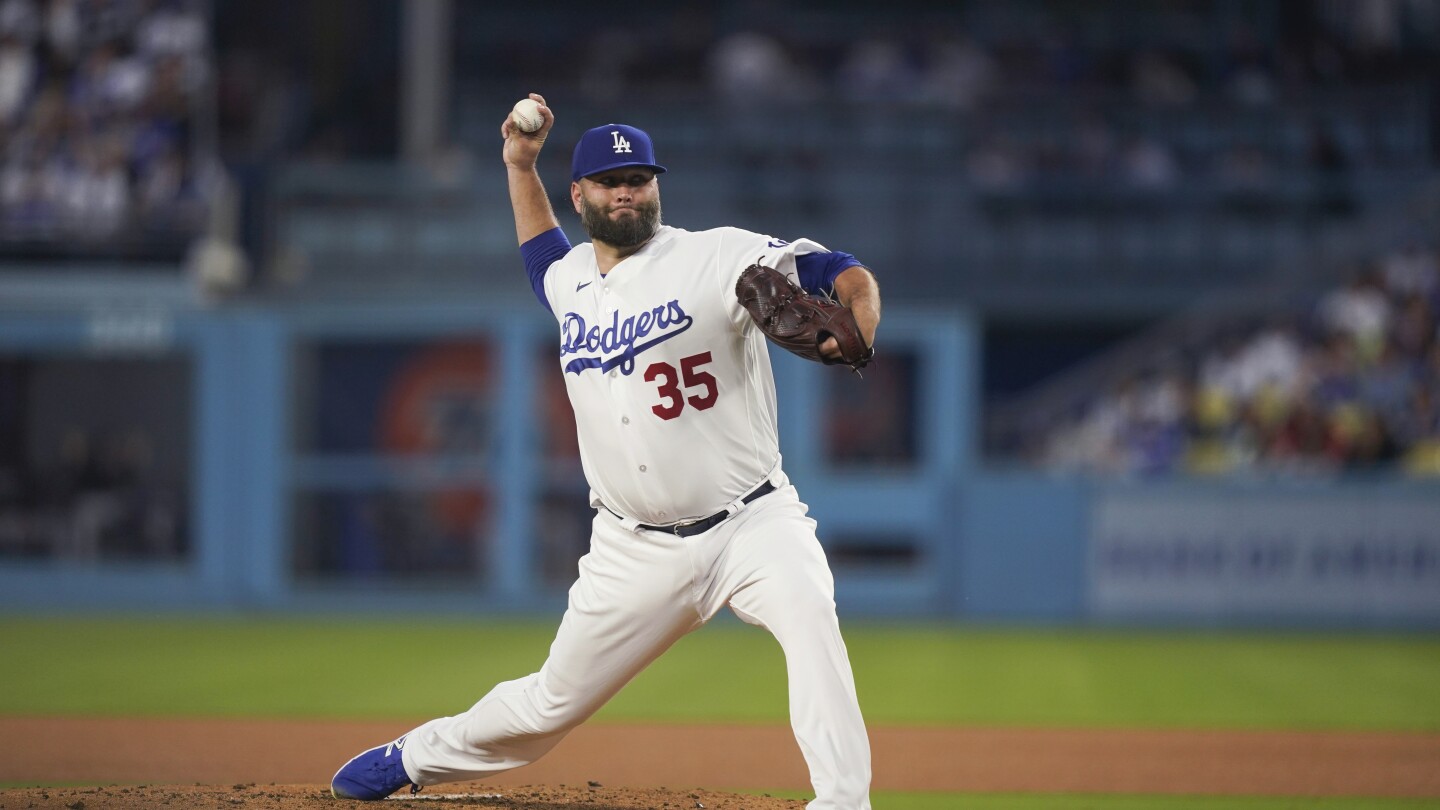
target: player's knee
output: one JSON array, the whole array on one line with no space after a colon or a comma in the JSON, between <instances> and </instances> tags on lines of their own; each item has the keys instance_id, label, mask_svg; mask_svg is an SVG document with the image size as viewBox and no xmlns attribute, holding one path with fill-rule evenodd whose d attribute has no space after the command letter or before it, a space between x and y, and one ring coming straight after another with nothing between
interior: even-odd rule
<instances>
[{"instance_id":1,"label":"player's knee","mask_svg":"<svg viewBox=\"0 0 1440 810\"><path fill-rule=\"evenodd\" d=\"M831 593L817 591L804 595L800 601L799 610L800 614L812 621L834 621L836 616L836 604Z\"/></svg>"},{"instance_id":2,"label":"player's knee","mask_svg":"<svg viewBox=\"0 0 1440 810\"><path fill-rule=\"evenodd\" d=\"M557 733L569 731L582 723L599 708L598 701L585 696L570 694L571 690L536 675L530 678L518 695L518 699L507 702L509 721L520 735L540 738Z\"/></svg>"},{"instance_id":3,"label":"player's knee","mask_svg":"<svg viewBox=\"0 0 1440 810\"><path fill-rule=\"evenodd\" d=\"M542 734L550 734L569 731L580 725L589 717L592 712L584 712L572 705L566 706L552 705L546 707L538 716L539 723L535 733Z\"/></svg>"},{"instance_id":4,"label":"player's knee","mask_svg":"<svg viewBox=\"0 0 1440 810\"><path fill-rule=\"evenodd\" d=\"M802 632L836 621L836 607L832 593L818 588L802 588L786 594L784 604L768 622L776 631L788 626L797 628Z\"/></svg>"},{"instance_id":5,"label":"player's knee","mask_svg":"<svg viewBox=\"0 0 1440 810\"><path fill-rule=\"evenodd\" d=\"M534 704L534 717L537 725L536 732L544 734L568 731L580 725L601 707L603 702L594 695L573 695L563 698L548 692Z\"/></svg>"}]
</instances>

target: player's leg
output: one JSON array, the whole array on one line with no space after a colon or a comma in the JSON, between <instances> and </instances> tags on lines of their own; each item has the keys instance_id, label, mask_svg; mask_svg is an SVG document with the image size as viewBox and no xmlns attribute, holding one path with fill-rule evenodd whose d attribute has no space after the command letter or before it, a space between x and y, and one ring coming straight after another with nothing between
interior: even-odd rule
<instances>
[{"instance_id":1,"label":"player's leg","mask_svg":"<svg viewBox=\"0 0 1440 810\"><path fill-rule=\"evenodd\" d=\"M420 785L478 778L533 762L554 747L568 732L581 723L680 637L699 625L699 616L689 586L693 573L683 544L675 537L627 532L606 512L595 520L590 552L581 559L579 577L570 590L568 607L544 665L536 674L499 684L465 713L430 721L407 735L403 751L405 770Z\"/></svg>"},{"instance_id":2,"label":"player's leg","mask_svg":"<svg viewBox=\"0 0 1440 810\"><path fill-rule=\"evenodd\" d=\"M815 526L792 487L786 486L752 504L732 521L722 554L718 559L708 608L727 598L732 610L745 621L766 628L777 638L785 654L792 727L809 768L817 799L808 806L813 810L865 810L869 809L870 751L846 649L835 612L833 578L815 533Z\"/></svg>"}]
</instances>

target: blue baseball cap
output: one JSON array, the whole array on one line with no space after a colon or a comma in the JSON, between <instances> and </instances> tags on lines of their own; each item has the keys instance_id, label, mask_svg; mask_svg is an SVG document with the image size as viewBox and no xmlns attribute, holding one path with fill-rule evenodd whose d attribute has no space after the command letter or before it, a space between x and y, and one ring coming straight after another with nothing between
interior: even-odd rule
<instances>
[{"instance_id":1,"label":"blue baseball cap","mask_svg":"<svg viewBox=\"0 0 1440 810\"><path fill-rule=\"evenodd\" d=\"M581 178L621 167L641 166L652 169L658 174L666 171L665 167L656 164L651 140L647 133L637 128L621 124L609 124L586 131L576 144L572 162L572 180L577 181Z\"/></svg>"}]
</instances>

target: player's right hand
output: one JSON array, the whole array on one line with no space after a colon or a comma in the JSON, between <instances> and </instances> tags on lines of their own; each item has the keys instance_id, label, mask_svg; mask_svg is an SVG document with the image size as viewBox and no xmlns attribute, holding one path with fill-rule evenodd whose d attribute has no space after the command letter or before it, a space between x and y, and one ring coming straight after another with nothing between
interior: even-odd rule
<instances>
[{"instance_id":1,"label":"player's right hand","mask_svg":"<svg viewBox=\"0 0 1440 810\"><path fill-rule=\"evenodd\" d=\"M544 142L554 123L554 115L541 95L532 92L529 97L538 103L543 122L542 126L534 132L526 133L519 130L508 112L501 126L501 133L504 143L502 154L506 166L526 170L533 169Z\"/></svg>"}]
</instances>

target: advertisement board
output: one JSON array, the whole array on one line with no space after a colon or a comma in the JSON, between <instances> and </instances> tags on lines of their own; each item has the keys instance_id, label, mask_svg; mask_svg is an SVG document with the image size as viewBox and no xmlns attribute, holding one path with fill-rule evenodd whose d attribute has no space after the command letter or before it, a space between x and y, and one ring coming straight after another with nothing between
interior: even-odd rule
<instances>
[{"instance_id":1,"label":"advertisement board","mask_svg":"<svg viewBox=\"0 0 1440 810\"><path fill-rule=\"evenodd\" d=\"M1393 494L1367 487L1299 493L1106 493L1097 497L1091 514L1087 596L1090 613L1097 618L1208 618L1265 617L1440 622L1440 501L1433 493Z\"/></svg>"}]
</instances>

